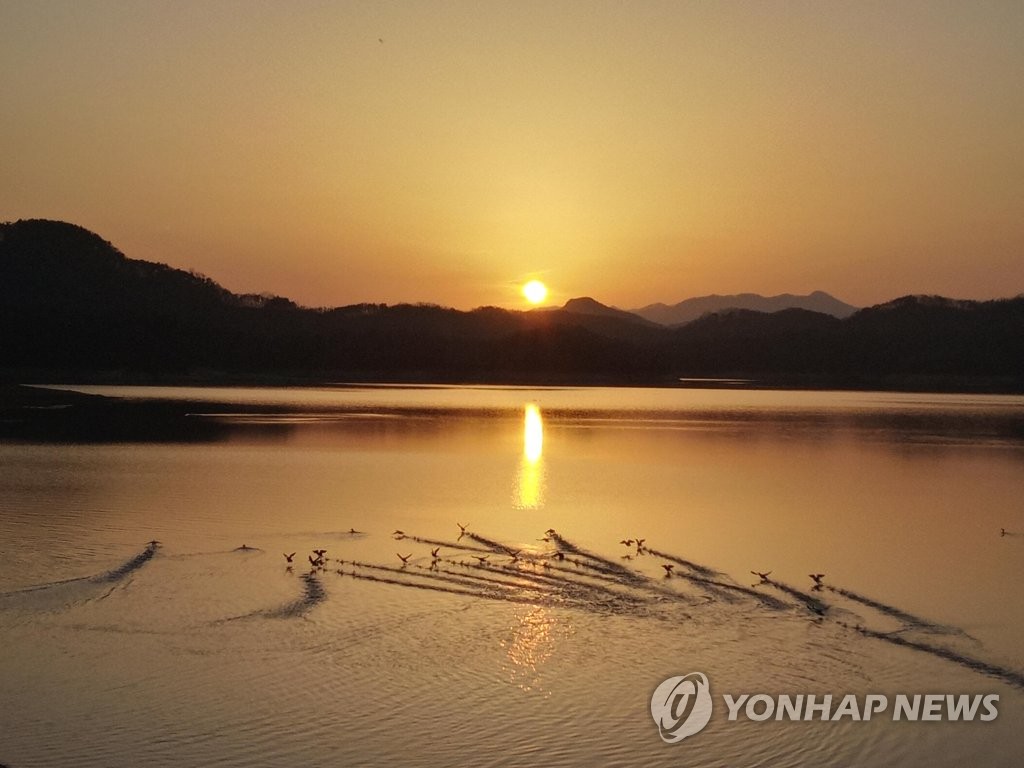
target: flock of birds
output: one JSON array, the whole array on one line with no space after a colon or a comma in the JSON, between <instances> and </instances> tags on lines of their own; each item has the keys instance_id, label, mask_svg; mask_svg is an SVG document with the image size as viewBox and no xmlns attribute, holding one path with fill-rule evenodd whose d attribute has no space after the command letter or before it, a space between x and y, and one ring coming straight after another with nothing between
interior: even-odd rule
<instances>
[{"instance_id":1,"label":"flock of birds","mask_svg":"<svg viewBox=\"0 0 1024 768\"><path fill-rule=\"evenodd\" d=\"M628 561L646 555L664 570L664 579L688 581L686 590L656 583L643 573L578 546L550 527L538 541L549 546L515 548L471 531L459 521L457 541L422 538L398 529L392 532L393 540L426 545L430 556L416 556L413 549L395 552L398 565L329 558L327 548L315 548L306 557L311 570L300 575L306 585L301 607L305 610L325 597L318 575L335 569L338 574L376 582L443 591L461 595L526 602L554 599L560 604L595 610L644 610L667 597L681 598L693 604L705 601L739 604L752 599L769 610L781 611L801 606L816 616L815 622L829 619L864 636L949 661L1024 689L1024 673L959 649L959 638L969 638L962 630L935 623L842 586L826 584L824 572L808 573L812 585L805 591L772 577L773 571L749 571L757 580L748 587L709 567L648 546L645 538L633 536L618 541L627 551L619 557ZM288 572L292 572L298 551L282 553ZM132 563L151 555L160 542L153 541ZM1020 537L1024 534L1000 528L999 537ZM251 552L260 548L243 545L235 551ZM347 532L353 536L365 534L352 528ZM480 569L468 574L455 568Z\"/></svg>"},{"instance_id":2,"label":"flock of birds","mask_svg":"<svg viewBox=\"0 0 1024 768\"><path fill-rule=\"evenodd\" d=\"M628 560L653 552L645 547L646 539L639 537L621 539L618 543L625 546L631 550L621 558ZM327 549L314 549L307 557L312 574L323 570L328 566ZM430 549L430 569L435 569L447 559L441 556L442 544ZM750 570L759 580L750 586L775 583L770 577L773 571ZM524 559L523 550L500 547L510 559L509 564L515 564ZM811 591L821 591L824 586L825 573L812 573L807 576L814 582ZM476 567L492 566L491 553L481 555L469 555L477 561ZM548 556L557 561L577 562L568 557L566 552L557 549ZM401 568L407 567L414 554L397 552L396 556L401 563ZM666 579L673 577L676 563L661 563ZM549 528L538 542L551 543L557 534L555 530ZM396 528L392 533L393 540L417 539ZM457 522L459 530L458 541L469 535L468 524ZM297 552L282 553L290 571ZM257 549L244 544L235 551L254 551ZM1001 527L1000 537L1017 535ZM454 564L465 567L475 565L463 559ZM366 533L352 528L347 533L351 535L362 535ZM547 560L541 560L542 567L551 567ZM361 564L353 559L350 563L355 567ZM339 566L347 561L336 559Z\"/></svg>"},{"instance_id":3,"label":"flock of birds","mask_svg":"<svg viewBox=\"0 0 1024 768\"><path fill-rule=\"evenodd\" d=\"M635 537L623 539L618 542L631 550L621 558L628 560L653 552L645 547L646 538ZM329 561L326 548L312 549L307 558L313 574L325 569ZM430 549L430 569L435 569L447 559L440 555L443 544ZM525 559L522 548L516 550L498 545L510 559L509 564L515 564ZM750 586L775 583L770 577L773 571L750 570L759 580ZM807 576L814 582L811 591L821 591L824 586L825 573L812 573ZM492 565L491 553L469 556L477 561L476 567ZM578 562L566 557L567 553L557 549L548 556L557 561ZM665 578L673 578L676 563L662 563L661 567L665 572ZM410 563L414 553L403 554L399 552L395 554L405 569ZM555 530L549 528L538 542L551 543L557 534ZM402 530L397 529L392 532L393 538L397 541L418 538L409 536ZM461 541L469 533L467 524L456 522L460 532L457 541ZM297 552L283 553L289 571L291 571ZM259 551L259 548L243 544L234 551ZM1019 535L1002 527L999 532L1001 537ZM351 528L346 532L351 535L365 535L366 532ZM464 560L448 561L461 566L474 565ZM161 542L154 540L147 543L151 550L159 546ZM546 560L541 560L542 567L551 567ZM355 567L361 564L353 559L350 563ZM335 559L339 565L346 562L342 559Z\"/></svg>"},{"instance_id":4,"label":"flock of birds","mask_svg":"<svg viewBox=\"0 0 1024 768\"><path fill-rule=\"evenodd\" d=\"M654 552L645 547L646 538L635 537L619 540L620 544L631 550L621 558L628 560ZM316 548L307 557L313 575L328 568L327 549ZM436 569L447 559L441 556L442 544L430 549L430 570ZM516 564L525 559L522 549L513 549L498 545L510 559L508 565ZM752 587L762 584L772 584L771 571L762 572L751 569L750 573L760 579ZM824 573L807 574L813 583L811 591L820 591L823 587ZM492 566L491 553L481 555L469 555L477 561L475 567ZM560 562L579 563L557 548L549 557ZM401 569L409 566L414 553L396 552L396 556L401 563ZM553 542L558 533L550 527L538 541L545 543ZM474 536L468 530L468 524L457 522L459 535L456 541L460 541L467 535ZM662 563L666 579L673 578L676 563ZM392 533L393 540L417 539L396 528ZM287 565L287 570L291 571L297 552L282 553ZM235 551L252 551L257 549L244 544ZM463 559L454 564L465 567L475 565ZM346 532L352 535L362 535L366 533L353 528ZM541 567L551 567L547 559L541 559ZM351 565L359 567L360 561L350 560ZM341 565L347 561L335 558L336 563ZM1000 535L1012 535L1003 528Z\"/></svg>"}]
</instances>

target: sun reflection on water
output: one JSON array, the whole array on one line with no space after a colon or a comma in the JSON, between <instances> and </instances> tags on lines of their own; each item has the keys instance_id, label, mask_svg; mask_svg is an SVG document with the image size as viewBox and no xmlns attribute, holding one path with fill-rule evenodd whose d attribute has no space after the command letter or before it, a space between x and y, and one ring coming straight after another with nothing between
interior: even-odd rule
<instances>
[{"instance_id":1,"label":"sun reflection on water","mask_svg":"<svg viewBox=\"0 0 1024 768\"><path fill-rule=\"evenodd\" d=\"M517 477L515 493L515 507L521 509L536 509L543 506L544 472L542 457L543 449L543 421L540 409L535 403L527 403L524 407L523 452Z\"/></svg>"},{"instance_id":2,"label":"sun reflection on water","mask_svg":"<svg viewBox=\"0 0 1024 768\"><path fill-rule=\"evenodd\" d=\"M519 622L510 627L511 637L501 643L506 652L507 662L503 665L509 681L524 691L538 692L548 697L552 693L544 683L543 667L555 656L559 642L571 633L571 628L558 621L545 606L517 609L516 618Z\"/></svg>"}]
</instances>

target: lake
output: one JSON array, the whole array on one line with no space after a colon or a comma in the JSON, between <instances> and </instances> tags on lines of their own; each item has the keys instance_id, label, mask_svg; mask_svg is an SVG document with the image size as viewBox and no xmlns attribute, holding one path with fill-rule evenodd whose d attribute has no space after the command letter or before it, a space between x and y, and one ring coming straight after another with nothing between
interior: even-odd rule
<instances>
[{"instance_id":1,"label":"lake","mask_svg":"<svg viewBox=\"0 0 1024 768\"><path fill-rule=\"evenodd\" d=\"M7 766L426 766L1019 765L1024 761L1024 598L1024 397L696 389L339 386L301 389L74 387L121 400L178 401L195 429L117 439L81 434L0 442L0 764ZM652 714L652 696L664 680L699 672L708 679L713 707L707 727L675 743L664 742ZM760 716L782 696L832 696L831 715L850 694L861 713L831 719ZM939 721L894 717L897 696L942 695ZM998 716L951 719L945 697L990 698ZM762 697L731 720L729 703L744 695ZM885 696L886 708L864 719L867 696Z\"/></svg>"}]
</instances>

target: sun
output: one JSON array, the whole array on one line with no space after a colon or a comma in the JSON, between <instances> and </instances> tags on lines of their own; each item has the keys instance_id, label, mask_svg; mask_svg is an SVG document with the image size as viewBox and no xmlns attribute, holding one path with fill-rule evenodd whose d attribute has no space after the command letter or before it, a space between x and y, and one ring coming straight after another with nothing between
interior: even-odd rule
<instances>
[{"instance_id":1,"label":"sun","mask_svg":"<svg viewBox=\"0 0 1024 768\"><path fill-rule=\"evenodd\" d=\"M548 290L544 283L535 279L524 284L522 288L522 293L528 302L535 305L539 304L545 300L548 294Z\"/></svg>"}]
</instances>

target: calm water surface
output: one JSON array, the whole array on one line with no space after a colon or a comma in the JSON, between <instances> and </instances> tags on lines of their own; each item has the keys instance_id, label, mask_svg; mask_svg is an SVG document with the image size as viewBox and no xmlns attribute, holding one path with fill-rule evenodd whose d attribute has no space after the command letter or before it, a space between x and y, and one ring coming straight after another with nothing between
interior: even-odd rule
<instances>
[{"instance_id":1,"label":"calm water surface","mask_svg":"<svg viewBox=\"0 0 1024 768\"><path fill-rule=\"evenodd\" d=\"M523 766L1020 765L1024 759L1024 599L1024 398L767 391L414 387L347 387L307 389L77 388L123 398L187 400L190 419L208 425L192 442L145 441L5 442L0 447L0 761L8 766L494 765ZM720 696L724 694L998 694L998 716L993 722L891 722L891 711L868 722L730 722ZM663 744L650 714L650 696L662 679L695 671L708 676L716 709L706 730L678 744ZM309 566L312 549L327 549L323 568ZM824 588L814 592L809 573L825 573ZM772 572L766 584L750 571Z\"/></svg>"}]
</instances>

